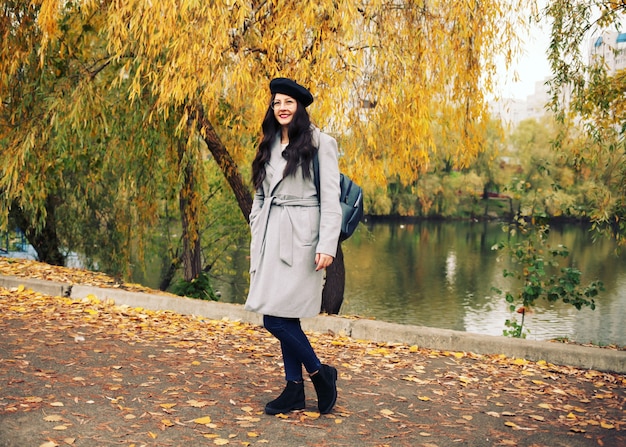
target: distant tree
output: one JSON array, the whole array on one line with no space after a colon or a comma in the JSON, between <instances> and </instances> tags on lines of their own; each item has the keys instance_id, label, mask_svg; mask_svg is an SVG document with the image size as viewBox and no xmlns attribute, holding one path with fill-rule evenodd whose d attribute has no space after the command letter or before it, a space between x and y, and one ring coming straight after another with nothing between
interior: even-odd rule
<instances>
[{"instance_id":1,"label":"distant tree","mask_svg":"<svg viewBox=\"0 0 626 447\"><path fill-rule=\"evenodd\" d=\"M593 176L588 195L592 209L590 216L599 227L610 228L613 235L622 244L626 244L626 125L626 96L626 69L611 72L604 60L595 58L588 61L589 38L599 37L602 31L611 30L622 31L626 14L626 3L607 0L548 1L537 20L547 19L552 25L551 40L548 50L548 58L554 75L549 83L552 95L549 106L564 125L564 130L555 141L558 147L569 140L575 140L578 144L570 145L570 156L579 170L588 170ZM625 50L615 47L616 55L623 55Z\"/></svg>"}]
</instances>

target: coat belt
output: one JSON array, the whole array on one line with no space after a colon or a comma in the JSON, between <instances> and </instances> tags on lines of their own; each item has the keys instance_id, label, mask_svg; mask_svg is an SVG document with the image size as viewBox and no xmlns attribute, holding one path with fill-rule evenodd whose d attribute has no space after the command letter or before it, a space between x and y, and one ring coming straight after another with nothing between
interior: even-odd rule
<instances>
[{"instance_id":1,"label":"coat belt","mask_svg":"<svg viewBox=\"0 0 626 447\"><path fill-rule=\"evenodd\" d=\"M279 224L279 252L280 260L291 266L293 261L293 224L291 215L289 211L291 207L310 207L319 206L319 202L316 197L308 198L289 198L277 196L265 197L262 208L257 218L257 225L260 225L259 234L261 241L255 244L255 252L252 257L255 261L255 265L250 267L252 272L256 271L261 257L264 253L265 249L266 235L270 212L273 207L277 207L280 209Z\"/></svg>"}]
</instances>

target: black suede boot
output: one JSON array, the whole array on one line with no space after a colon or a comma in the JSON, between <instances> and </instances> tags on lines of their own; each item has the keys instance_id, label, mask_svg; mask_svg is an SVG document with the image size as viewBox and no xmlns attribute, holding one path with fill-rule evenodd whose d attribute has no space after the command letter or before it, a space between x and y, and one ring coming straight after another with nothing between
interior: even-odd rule
<instances>
[{"instance_id":1,"label":"black suede boot","mask_svg":"<svg viewBox=\"0 0 626 447\"><path fill-rule=\"evenodd\" d=\"M304 382L298 382L288 381L286 387L278 398L266 404L265 409L265 414L274 415L282 413L287 413L293 410L305 409L305 403Z\"/></svg>"},{"instance_id":2,"label":"black suede boot","mask_svg":"<svg viewBox=\"0 0 626 447\"><path fill-rule=\"evenodd\" d=\"M318 409L321 414L325 414L330 412L335 404L337 397L337 390L336 386L337 376L337 369L328 365L322 364L320 370L315 374L310 376L318 396Z\"/></svg>"}]
</instances>

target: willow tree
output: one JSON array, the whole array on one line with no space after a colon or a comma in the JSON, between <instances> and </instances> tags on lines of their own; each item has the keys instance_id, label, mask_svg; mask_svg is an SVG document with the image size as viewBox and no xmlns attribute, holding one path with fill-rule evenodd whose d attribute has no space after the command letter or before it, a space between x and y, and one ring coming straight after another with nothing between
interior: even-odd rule
<instances>
[{"instance_id":1,"label":"willow tree","mask_svg":"<svg viewBox=\"0 0 626 447\"><path fill-rule=\"evenodd\" d=\"M34 21L37 32L26 44L37 47L40 68L54 58L70 59L82 51L92 54L96 46L102 71L76 71L72 79L83 87L71 91L71 107L63 107L63 116L56 115L58 126L70 126L77 136L94 133L93 120L103 129L101 112L89 106L96 98L120 95L121 104L142 109L140 116L147 128L172 119L177 125L178 136L188 143L182 152L193 151L198 136L203 139L228 182L246 219L251 205L250 186L245 178L268 101L268 81L275 76L291 77L310 88L316 99L310 110L315 122L341 140L342 167L368 190L385 184L388 178L400 179L403 184L412 184L438 154L434 139L441 129L450 130L438 146L446 148L443 156L458 167L466 165L482 150L487 111L485 95L493 89L497 57L514 58L517 33L523 24L518 14L521 3L504 0L473 0L465 2L384 0L321 0L317 2L266 0L243 1L159 0L102 1L22 0L37 11ZM62 51L68 17L97 36L97 41L75 39L72 51ZM25 162L7 167L5 185L12 186ZM124 149L130 154L147 150L140 140ZM27 146L10 144L18 158L28 151ZM25 136L29 128L18 130Z\"/></svg>"},{"instance_id":2,"label":"willow tree","mask_svg":"<svg viewBox=\"0 0 626 447\"><path fill-rule=\"evenodd\" d=\"M310 87L317 99L310 111L319 125L346 137L342 145L346 167L360 180L383 183L392 172L407 182L413 181L435 153L433 142L433 123L459 129L448 142L457 165L465 165L480 151L486 119L485 94L491 90L496 56L512 57L519 18L515 14L517 7L510 1L431 2L399 1L227 1L213 2L170 0L157 1L131 0L124 2L82 1L81 11L86 17L99 9L107 26L100 32L107 44L107 56L112 63L123 65L128 81L121 75L112 87L124 86L131 101L147 90L155 97L156 106L149 120L160 120L173 109L184 110L178 118L182 128L192 119L227 176L232 176L237 164L250 160L253 149L250 136L258 134L259 124L268 102L267 81L276 75L289 76ZM58 33L58 18L67 1L43 0L39 21L50 43ZM231 180L235 193L244 205L239 184Z\"/></svg>"},{"instance_id":3,"label":"willow tree","mask_svg":"<svg viewBox=\"0 0 626 447\"><path fill-rule=\"evenodd\" d=\"M606 31L624 32L623 27L626 22L626 2L602 0L576 1L548 1L537 20L547 19L552 25L548 57L553 74L550 84L552 98L549 105L566 129L556 141L559 147L570 146L572 163L579 175L587 178L592 188L585 194L591 209L590 216L598 228L610 228L614 237L622 244L626 243L626 130L624 124L626 120L626 69L611 70L607 60L601 57L590 57L590 46ZM615 45L611 59L623 55L626 50Z\"/></svg>"}]
</instances>

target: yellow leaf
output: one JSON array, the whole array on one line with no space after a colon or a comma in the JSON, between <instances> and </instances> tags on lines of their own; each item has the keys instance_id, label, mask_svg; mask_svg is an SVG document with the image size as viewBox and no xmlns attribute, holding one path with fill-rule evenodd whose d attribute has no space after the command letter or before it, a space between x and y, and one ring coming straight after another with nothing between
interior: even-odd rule
<instances>
[{"instance_id":1,"label":"yellow leaf","mask_svg":"<svg viewBox=\"0 0 626 447\"><path fill-rule=\"evenodd\" d=\"M211 418L210 416L206 416L204 417L198 418L192 421L198 424L205 425L211 423Z\"/></svg>"},{"instance_id":2,"label":"yellow leaf","mask_svg":"<svg viewBox=\"0 0 626 447\"><path fill-rule=\"evenodd\" d=\"M615 427L614 425L603 421L601 421L600 426L605 429L614 429Z\"/></svg>"},{"instance_id":3,"label":"yellow leaf","mask_svg":"<svg viewBox=\"0 0 626 447\"><path fill-rule=\"evenodd\" d=\"M61 425L53 427L53 430L62 431L67 429L67 426L63 425Z\"/></svg>"},{"instance_id":4,"label":"yellow leaf","mask_svg":"<svg viewBox=\"0 0 626 447\"><path fill-rule=\"evenodd\" d=\"M506 423L505 421L505 426L511 427L514 428L519 428L519 426L513 422L507 421Z\"/></svg>"},{"instance_id":5,"label":"yellow leaf","mask_svg":"<svg viewBox=\"0 0 626 447\"><path fill-rule=\"evenodd\" d=\"M259 436L259 434L255 432L248 432L247 435L248 437L255 438Z\"/></svg>"},{"instance_id":6,"label":"yellow leaf","mask_svg":"<svg viewBox=\"0 0 626 447\"><path fill-rule=\"evenodd\" d=\"M171 427L175 425L175 424L168 419L164 419L160 421L164 426L169 427Z\"/></svg>"},{"instance_id":7,"label":"yellow leaf","mask_svg":"<svg viewBox=\"0 0 626 447\"><path fill-rule=\"evenodd\" d=\"M51 405L49 406L58 407L62 407L65 405L61 402L53 402L49 404Z\"/></svg>"},{"instance_id":8,"label":"yellow leaf","mask_svg":"<svg viewBox=\"0 0 626 447\"><path fill-rule=\"evenodd\" d=\"M209 402L205 401L190 400L186 402L191 406L197 408L201 408L210 404Z\"/></svg>"},{"instance_id":9,"label":"yellow leaf","mask_svg":"<svg viewBox=\"0 0 626 447\"><path fill-rule=\"evenodd\" d=\"M543 421L546 419L542 416L538 415L530 415L530 419L531 418L538 421Z\"/></svg>"},{"instance_id":10,"label":"yellow leaf","mask_svg":"<svg viewBox=\"0 0 626 447\"><path fill-rule=\"evenodd\" d=\"M379 412L382 414L386 416L390 416L394 414L394 412L388 409L383 409Z\"/></svg>"},{"instance_id":11,"label":"yellow leaf","mask_svg":"<svg viewBox=\"0 0 626 447\"><path fill-rule=\"evenodd\" d=\"M201 365L201 362L197 361L193 361L192 364L193 366L197 366Z\"/></svg>"},{"instance_id":12,"label":"yellow leaf","mask_svg":"<svg viewBox=\"0 0 626 447\"><path fill-rule=\"evenodd\" d=\"M148 434L149 437L153 439L155 439L159 436L158 435L154 433L149 431Z\"/></svg>"},{"instance_id":13,"label":"yellow leaf","mask_svg":"<svg viewBox=\"0 0 626 447\"><path fill-rule=\"evenodd\" d=\"M320 413L314 412L304 412L305 415L310 418L315 419L319 418L320 417Z\"/></svg>"},{"instance_id":14,"label":"yellow leaf","mask_svg":"<svg viewBox=\"0 0 626 447\"><path fill-rule=\"evenodd\" d=\"M430 401L431 399L429 397L425 396L418 396L418 399L422 401Z\"/></svg>"},{"instance_id":15,"label":"yellow leaf","mask_svg":"<svg viewBox=\"0 0 626 447\"><path fill-rule=\"evenodd\" d=\"M409 352L413 353L418 352L419 349L417 345L412 345L411 347L410 345Z\"/></svg>"},{"instance_id":16,"label":"yellow leaf","mask_svg":"<svg viewBox=\"0 0 626 447\"><path fill-rule=\"evenodd\" d=\"M428 437L433 436L429 433L425 432L420 432L419 435L423 437Z\"/></svg>"},{"instance_id":17,"label":"yellow leaf","mask_svg":"<svg viewBox=\"0 0 626 447\"><path fill-rule=\"evenodd\" d=\"M229 444L229 441L226 439L222 438L218 438L213 440L214 444L219 445L225 445Z\"/></svg>"},{"instance_id":18,"label":"yellow leaf","mask_svg":"<svg viewBox=\"0 0 626 447\"><path fill-rule=\"evenodd\" d=\"M168 403L164 404L160 404L160 407L167 409L169 409L174 407L178 404L172 403Z\"/></svg>"},{"instance_id":19,"label":"yellow leaf","mask_svg":"<svg viewBox=\"0 0 626 447\"><path fill-rule=\"evenodd\" d=\"M570 412L567 416L568 419L577 419L576 415L574 415L574 414Z\"/></svg>"},{"instance_id":20,"label":"yellow leaf","mask_svg":"<svg viewBox=\"0 0 626 447\"><path fill-rule=\"evenodd\" d=\"M39 447L59 447L59 445L52 441L49 441L45 443L40 445Z\"/></svg>"}]
</instances>

